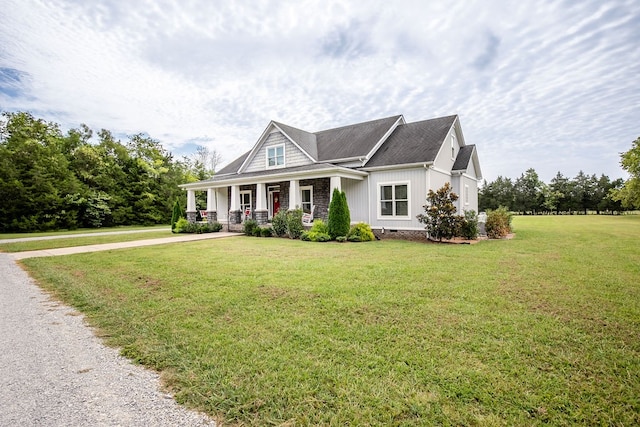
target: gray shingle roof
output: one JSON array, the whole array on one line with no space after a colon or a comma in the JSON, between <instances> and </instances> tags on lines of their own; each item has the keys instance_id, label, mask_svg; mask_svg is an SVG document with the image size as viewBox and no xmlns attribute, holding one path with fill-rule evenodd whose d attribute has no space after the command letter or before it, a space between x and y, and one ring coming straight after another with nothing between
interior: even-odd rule
<instances>
[{"instance_id":1,"label":"gray shingle roof","mask_svg":"<svg viewBox=\"0 0 640 427\"><path fill-rule=\"evenodd\" d=\"M318 161L329 161L340 159L366 156L374 147L391 127L402 115L395 116L337 128L316 132L318 152Z\"/></svg>"},{"instance_id":2,"label":"gray shingle roof","mask_svg":"<svg viewBox=\"0 0 640 427\"><path fill-rule=\"evenodd\" d=\"M466 145L460 149L453 166L451 171L466 171L467 169L474 150L476 145Z\"/></svg>"},{"instance_id":3,"label":"gray shingle roof","mask_svg":"<svg viewBox=\"0 0 640 427\"><path fill-rule=\"evenodd\" d=\"M318 152L316 135L312 133L302 130L280 123L273 121L279 127L293 140L316 161L318 158Z\"/></svg>"},{"instance_id":4,"label":"gray shingle roof","mask_svg":"<svg viewBox=\"0 0 640 427\"><path fill-rule=\"evenodd\" d=\"M434 160L444 140L458 116L453 115L445 117L399 125L387 140L365 165L365 167L374 167L435 161Z\"/></svg>"},{"instance_id":5,"label":"gray shingle roof","mask_svg":"<svg viewBox=\"0 0 640 427\"><path fill-rule=\"evenodd\" d=\"M218 175L230 174L231 173L236 173L244 162L251 151L248 151L233 161L215 174Z\"/></svg>"}]
</instances>

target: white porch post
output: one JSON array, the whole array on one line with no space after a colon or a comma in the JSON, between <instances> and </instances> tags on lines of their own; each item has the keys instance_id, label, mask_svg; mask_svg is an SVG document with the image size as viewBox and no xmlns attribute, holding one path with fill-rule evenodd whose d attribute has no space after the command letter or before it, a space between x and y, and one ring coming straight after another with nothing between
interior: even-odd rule
<instances>
[{"instance_id":1,"label":"white porch post","mask_svg":"<svg viewBox=\"0 0 640 427\"><path fill-rule=\"evenodd\" d=\"M266 203L265 188L265 184L263 183L259 183L257 184L256 195L256 211L265 210L267 210Z\"/></svg>"},{"instance_id":2,"label":"white porch post","mask_svg":"<svg viewBox=\"0 0 640 427\"><path fill-rule=\"evenodd\" d=\"M336 188L340 191L341 191L341 177L337 176L331 176L330 179L330 200L332 199L333 193Z\"/></svg>"},{"instance_id":3,"label":"white porch post","mask_svg":"<svg viewBox=\"0 0 640 427\"><path fill-rule=\"evenodd\" d=\"M207 191L207 211L211 212L212 211L217 211L217 203L215 190L212 188L208 188Z\"/></svg>"},{"instance_id":4,"label":"white porch post","mask_svg":"<svg viewBox=\"0 0 640 427\"><path fill-rule=\"evenodd\" d=\"M235 185L234 185L232 186L231 187L231 201L229 209L231 211L235 211L239 210L239 186Z\"/></svg>"},{"instance_id":5,"label":"white porch post","mask_svg":"<svg viewBox=\"0 0 640 427\"><path fill-rule=\"evenodd\" d=\"M289 210L294 210L298 207L300 207L300 197L299 180L291 180L289 188Z\"/></svg>"},{"instance_id":6,"label":"white porch post","mask_svg":"<svg viewBox=\"0 0 640 427\"><path fill-rule=\"evenodd\" d=\"M187 210L186 208L187 219L191 222L195 222L197 216L196 209L195 190L187 190Z\"/></svg>"}]
</instances>

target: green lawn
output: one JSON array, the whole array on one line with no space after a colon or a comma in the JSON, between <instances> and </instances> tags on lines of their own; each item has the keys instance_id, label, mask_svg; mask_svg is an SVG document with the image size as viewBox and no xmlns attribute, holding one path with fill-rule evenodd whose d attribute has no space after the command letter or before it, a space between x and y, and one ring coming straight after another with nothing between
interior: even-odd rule
<instances>
[{"instance_id":1,"label":"green lawn","mask_svg":"<svg viewBox=\"0 0 640 427\"><path fill-rule=\"evenodd\" d=\"M160 229L168 229L170 225L166 224L167 225L145 226L122 226L98 228L89 228L85 229L83 228L72 230L66 230L42 232L24 233L0 233L0 240L5 239L35 237L81 234L90 233L95 233L117 231L129 231L147 229L155 228Z\"/></svg>"},{"instance_id":2,"label":"green lawn","mask_svg":"<svg viewBox=\"0 0 640 427\"><path fill-rule=\"evenodd\" d=\"M0 252L18 252L49 249L110 243L123 242L177 236L180 234L173 234L166 225L163 229L141 233L122 234L112 235L103 235L55 239L49 240L41 240L18 242L0 243Z\"/></svg>"},{"instance_id":3,"label":"green lawn","mask_svg":"<svg viewBox=\"0 0 640 427\"><path fill-rule=\"evenodd\" d=\"M124 355L162 372L163 379L181 403L204 410L227 424L256 425L607 425L632 426L640 423L640 216L611 217L515 217L516 240L488 241L473 245L443 245L393 241L362 243L313 243L271 238L235 238L22 261L43 286L84 312L109 344L121 347Z\"/></svg>"}]
</instances>

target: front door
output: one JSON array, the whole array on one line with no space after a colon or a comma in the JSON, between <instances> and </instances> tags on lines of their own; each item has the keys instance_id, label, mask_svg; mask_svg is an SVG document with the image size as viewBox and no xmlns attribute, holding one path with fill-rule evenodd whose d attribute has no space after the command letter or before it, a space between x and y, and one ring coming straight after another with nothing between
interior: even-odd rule
<instances>
[{"instance_id":1,"label":"front door","mask_svg":"<svg viewBox=\"0 0 640 427\"><path fill-rule=\"evenodd\" d=\"M273 203L272 210L274 216L279 210L280 206L280 192L274 192L273 191L272 196Z\"/></svg>"}]
</instances>

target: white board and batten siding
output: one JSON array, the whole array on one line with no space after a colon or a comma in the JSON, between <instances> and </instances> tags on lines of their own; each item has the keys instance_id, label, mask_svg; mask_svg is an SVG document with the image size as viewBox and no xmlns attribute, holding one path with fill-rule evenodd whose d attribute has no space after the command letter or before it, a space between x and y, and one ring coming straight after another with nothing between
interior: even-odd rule
<instances>
[{"instance_id":1,"label":"white board and batten siding","mask_svg":"<svg viewBox=\"0 0 640 427\"><path fill-rule=\"evenodd\" d=\"M383 227L387 229L410 230L421 230L425 227L415 218L418 214L423 213L423 206L426 202L427 186L427 170L423 167L418 168L380 171L371 172L369 178L370 182L369 187L369 210L370 224L372 228L379 229ZM408 214L406 218L394 218L384 217L380 215L380 185L406 184L409 186L408 191Z\"/></svg>"},{"instance_id":2,"label":"white board and batten siding","mask_svg":"<svg viewBox=\"0 0 640 427\"><path fill-rule=\"evenodd\" d=\"M355 224L356 223L363 222L370 223L369 212L369 206L370 204L368 192L368 183L369 177L367 177L361 181L358 180L342 179L341 188L345 192L350 212L351 222Z\"/></svg>"},{"instance_id":3,"label":"white board and batten siding","mask_svg":"<svg viewBox=\"0 0 640 427\"><path fill-rule=\"evenodd\" d=\"M285 164L283 167L291 167L307 165L313 163L311 159L305 155L302 151L280 132L276 131L269 134L265 140L256 150L253 158L248 165L244 172L257 172L267 169L266 164L267 147L276 146L284 144L285 150Z\"/></svg>"}]
</instances>

